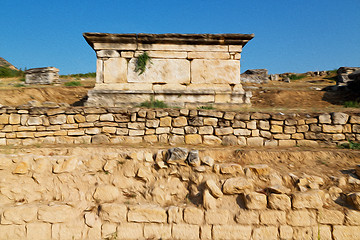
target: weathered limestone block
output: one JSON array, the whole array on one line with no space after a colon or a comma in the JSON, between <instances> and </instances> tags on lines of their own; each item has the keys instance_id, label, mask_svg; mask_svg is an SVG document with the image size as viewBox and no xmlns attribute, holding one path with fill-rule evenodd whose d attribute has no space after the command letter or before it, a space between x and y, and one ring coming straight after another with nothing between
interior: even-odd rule
<instances>
[{"instance_id":1,"label":"weathered limestone block","mask_svg":"<svg viewBox=\"0 0 360 240\"><path fill-rule=\"evenodd\" d=\"M244 225L259 224L259 212L257 211L241 210L235 215L235 219L238 224Z\"/></svg>"},{"instance_id":2,"label":"weathered limestone block","mask_svg":"<svg viewBox=\"0 0 360 240\"><path fill-rule=\"evenodd\" d=\"M306 226L312 226L316 224L316 214L315 216L314 212L305 210L295 210L287 213L287 224L291 226L305 227Z\"/></svg>"},{"instance_id":3,"label":"weathered limestone block","mask_svg":"<svg viewBox=\"0 0 360 240\"><path fill-rule=\"evenodd\" d=\"M132 240L143 239L143 229L142 225L134 223L124 223L119 225L118 225L116 233L116 238L121 239L127 239Z\"/></svg>"},{"instance_id":4,"label":"weathered limestone block","mask_svg":"<svg viewBox=\"0 0 360 240\"><path fill-rule=\"evenodd\" d=\"M216 209L217 205L216 199L211 195L208 189L205 189L203 192L203 206L206 210L215 209Z\"/></svg>"},{"instance_id":5,"label":"weathered limestone block","mask_svg":"<svg viewBox=\"0 0 360 240\"><path fill-rule=\"evenodd\" d=\"M185 135L185 143L191 145L195 145L200 144L202 143L202 139L201 135L197 134L189 134Z\"/></svg>"},{"instance_id":6,"label":"weathered limestone block","mask_svg":"<svg viewBox=\"0 0 360 240\"><path fill-rule=\"evenodd\" d=\"M226 127L222 128L215 128L215 135L221 136L222 135L227 135L232 134L234 130L233 129L232 127Z\"/></svg>"},{"instance_id":7,"label":"weathered limestone block","mask_svg":"<svg viewBox=\"0 0 360 240\"><path fill-rule=\"evenodd\" d=\"M350 240L355 240L359 239L359 237L360 227L356 226L340 226L336 225L334 226L333 227L333 236L335 240L345 240L343 239Z\"/></svg>"},{"instance_id":8,"label":"weathered limestone block","mask_svg":"<svg viewBox=\"0 0 360 240\"><path fill-rule=\"evenodd\" d=\"M187 118L183 116L175 118L174 117L172 124L173 127L182 127L187 125Z\"/></svg>"},{"instance_id":9,"label":"weathered limestone block","mask_svg":"<svg viewBox=\"0 0 360 240\"><path fill-rule=\"evenodd\" d=\"M219 225L228 224L228 222L231 218L231 215L229 211L225 209L218 209L214 210L207 210L205 213L205 220L207 224Z\"/></svg>"},{"instance_id":10,"label":"weathered limestone block","mask_svg":"<svg viewBox=\"0 0 360 240\"><path fill-rule=\"evenodd\" d=\"M17 206L13 207L5 208L3 213L4 219L1 220L1 224L5 224L6 222L16 224L23 224L26 222L31 222L37 219L37 207L35 206L21 205L23 206Z\"/></svg>"},{"instance_id":11,"label":"weathered limestone block","mask_svg":"<svg viewBox=\"0 0 360 240\"><path fill-rule=\"evenodd\" d=\"M265 194L263 194L255 192L251 192L251 193L245 195L245 204L248 209L256 210L265 209L266 209L267 205L267 199Z\"/></svg>"},{"instance_id":12,"label":"weathered limestone block","mask_svg":"<svg viewBox=\"0 0 360 240\"><path fill-rule=\"evenodd\" d=\"M344 222L344 213L343 213L340 211L336 210L332 210L322 209L318 214L318 222L322 224L323 224L342 225Z\"/></svg>"},{"instance_id":13,"label":"weathered limestone block","mask_svg":"<svg viewBox=\"0 0 360 240\"><path fill-rule=\"evenodd\" d=\"M319 115L319 123L326 124L330 124L331 122L331 118L330 114L323 114Z\"/></svg>"},{"instance_id":14,"label":"weathered limestone block","mask_svg":"<svg viewBox=\"0 0 360 240\"><path fill-rule=\"evenodd\" d=\"M116 200L120 195L118 188L112 185L101 185L96 188L96 189L93 196L96 201L101 202L111 202Z\"/></svg>"},{"instance_id":15,"label":"weathered limestone block","mask_svg":"<svg viewBox=\"0 0 360 240\"><path fill-rule=\"evenodd\" d=\"M72 156L66 159L59 159L56 164L53 165L53 171L54 173L58 173L71 172L75 170L79 163L79 161L77 158L77 157Z\"/></svg>"},{"instance_id":16,"label":"weathered limestone block","mask_svg":"<svg viewBox=\"0 0 360 240\"><path fill-rule=\"evenodd\" d=\"M173 224L172 227L172 235L173 239L184 239L195 240L199 239L200 230L198 225L182 224Z\"/></svg>"},{"instance_id":17,"label":"weathered limestone block","mask_svg":"<svg viewBox=\"0 0 360 240\"><path fill-rule=\"evenodd\" d=\"M271 194L268 198L269 207L273 209L279 210L283 210L283 211L287 210L291 208L291 201L289 196L285 194Z\"/></svg>"},{"instance_id":18,"label":"weathered limestone block","mask_svg":"<svg viewBox=\"0 0 360 240\"><path fill-rule=\"evenodd\" d=\"M167 211L168 213L168 223L182 223L183 221L183 209L175 206L170 206Z\"/></svg>"},{"instance_id":19,"label":"weathered limestone block","mask_svg":"<svg viewBox=\"0 0 360 240\"><path fill-rule=\"evenodd\" d=\"M0 225L0 239L9 240L21 240L26 239L26 232L25 225Z\"/></svg>"},{"instance_id":20,"label":"weathered limestone block","mask_svg":"<svg viewBox=\"0 0 360 240\"><path fill-rule=\"evenodd\" d=\"M265 239L270 240L277 240L279 236L278 229L277 227L273 226L260 226L262 227L258 227L253 230L252 239L255 240L261 240Z\"/></svg>"},{"instance_id":21,"label":"weathered limestone block","mask_svg":"<svg viewBox=\"0 0 360 240\"><path fill-rule=\"evenodd\" d=\"M221 145L222 141L221 139L215 136L211 135L204 135L203 138L203 144L208 145Z\"/></svg>"},{"instance_id":22,"label":"weathered limestone block","mask_svg":"<svg viewBox=\"0 0 360 240\"><path fill-rule=\"evenodd\" d=\"M224 194L237 194L242 193L246 190L249 190L253 188L252 182L243 177L239 177L235 178L230 178L225 181L222 188Z\"/></svg>"},{"instance_id":23,"label":"weathered limestone block","mask_svg":"<svg viewBox=\"0 0 360 240\"><path fill-rule=\"evenodd\" d=\"M43 124L43 122L41 118L39 117L30 116L27 121L27 124L31 126L38 126Z\"/></svg>"},{"instance_id":24,"label":"weathered limestone block","mask_svg":"<svg viewBox=\"0 0 360 240\"><path fill-rule=\"evenodd\" d=\"M323 202L321 196L318 191L308 191L310 192L298 193L294 193L292 196L292 204L293 208L297 209L308 208L313 208L318 209L322 208L323 204Z\"/></svg>"},{"instance_id":25,"label":"weathered limestone block","mask_svg":"<svg viewBox=\"0 0 360 240\"><path fill-rule=\"evenodd\" d=\"M248 138L247 139L247 145L249 146L258 147L263 146L264 142L264 138L260 137L250 137Z\"/></svg>"},{"instance_id":26,"label":"weathered limestone block","mask_svg":"<svg viewBox=\"0 0 360 240\"><path fill-rule=\"evenodd\" d=\"M333 124L346 124L349 118L349 115L344 113L339 112L335 112L331 114L332 116Z\"/></svg>"},{"instance_id":27,"label":"weathered limestone block","mask_svg":"<svg viewBox=\"0 0 360 240\"><path fill-rule=\"evenodd\" d=\"M168 83L189 84L190 82L190 61L183 59L152 59L150 63L145 67L147 67L144 73L140 75L135 71L136 64L137 58L132 58L128 64L127 73L127 81L130 83L134 82L136 83L140 82L149 83L149 82L154 83Z\"/></svg>"},{"instance_id":28,"label":"weathered limestone block","mask_svg":"<svg viewBox=\"0 0 360 240\"><path fill-rule=\"evenodd\" d=\"M214 128L211 126L201 126L203 127L199 127L199 134L204 135L206 134L211 135L214 133Z\"/></svg>"},{"instance_id":29,"label":"weathered limestone block","mask_svg":"<svg viewBox=\"0 0 360 240\"><path fill-rule=\"evenodd\" d=\"M351 193L347 195L347 200L358 210L360 210L360 192L353 192L355 193Z\"/></svg>"},{"instance_id":30,"label":"weathered limestone block","mask_svg":"<svg viewBox=\"0 0 360 240\"><path fill-rule=\"evenodd\" d=\"M345 214L345 222L350 225L353 225L360 226L360 211L346 209Z\"/></svg>"},{"instance_id":31,"label":"weathered limestone block","mask_svg":"<svg viewBox=\"0 0 360 240\"><path fill-rule=\"evenodd\" d=\"M281 225L286 224L286 212L284 211L270 210L266 210L268 211L264 211L260 212L260 221L262 224L269 225Z\"/></svg>"},{"instance_id":32,"label":"weathered limestone block","mask_svg":"<svg viewBox=\"0 0 360 240\"><path fill-rule=\"evenodd\" d=\"M231 225L215 225L212 230L213 238L213 239L218 240L225 240L223 239L232 240L246 240L250 239L252 231L252 230L251 226Z\"/></svg>"},{"instance_id":33,"label":"weathered limestone block","mask_svg":"<svg viewBox=\"0 0 360 240\"><path fill-rule=\"evenodd\" d=\"M215 84L213 83L220 84L226 83L233 84L240 84L240 66L238 60L212 60L198 59L194 59L191 63L191 83L195 84L210 83Z\"/></svg>"},{"instance_id":34,"label":"weathered limestone block","mask_svg":"<svg viewBox=\"0 0 360 240\"><path fill-rule=\"evenodd\" d=\"M341 125L328 125L324 124L323 127L323 132L328 133L342 133L343 129L343 126Z\"/></svg>"},{"instance_id":35,"label":"weathered limestone block","mask_svg":"<svg viewBox=\"0 0 360 240\"><path fill-rule=\"evenodd\" d=\"M22 161L18 163L15 168L12 172L14 174L27 174L30 168L30 165L28 161Z\"/></svg>"},{"instance_id":36,"label":"weathered limestone block","mask_svg":"<svg viewBox=\"0 0 360 240\"><path fill-rule=\"evenodd\" d=\"M242 165L231 163L225 163L223 164L219 164L220 172L220 173L224 174L235 175L240 173L241 174L245 173L244 172L242 167L240 166Z\"/></svg>"},{"instance_id":37,"label":"weathered limestone block","mask_svg":"<svg viewBox=\"0 0 360 240\"><path fill-rule=\"evenodd\" d=\"M101 205L101 210L100 215L101 219L111 222L115 222L120 223L126 222L127 211L127 207L124 205L110 203L106 203Z\"/></svg>"},{"instance_id":38,"label":"weathered limestone block","mask_svg":"<svg viewBox=\"0 0 360 240\"><path fill-rule=\"evenodd\" d=\"M244 168L247 168L252 172L257 175L261 176L265 176L270 174L271 168L266 164L257 164L255 165L248 165Z\"/></svg>"},{"instance_id":39,"label":"weathered limestone block","mask_svg":"<svg viewBox=\"0 0 360 240\"><path fill-rule=\"evenodd\" d=\"M106 121L104 122L108 121L110 122L114 121L114 115L111 113L106 113L108 114L104 114L100 115L100 121Z\"/></svg>"},{"instance_id":40,"label":"weathered limestone block","mask_svg":"<svg viewBox=\"0 0 360 240\"><path fill-rule=\"evenodd\" d=\"M57 223L68 222L68 221L77 217L77 212L71 207L67 205L53 205L51 206L40 206L38 210L38 219L45 222L53 223Z\"/></svg>"},{"instance_id":41,"label":"weathered limestone block","mask_svg":"<svg viewBox=\"0 0 360 240\"><path fill-rule=\"evenodd\" d=\"M204 219L204 213L202 210L195 207L188 207L184 209L184 220L186 223L193 224L197 224L199 225L203 223Z\"/></svg>"},{"instance_id":42,"label":"weathered limestone block","mask_svg":"<svg viewBox=\"0 0 360 240\"><path fill-rule=\"evenodd\" d=\"M223 196L223 194L221 190L217 185L214 180L210 179L205 182L206 187L208 188L210 192L214 197L218 198Z\"/></svg>"},{"instance_id":43,"label":"weathered limestone block","mask_svg":"<svg viewBox=\"0 0 360 240\"><path fill-rule=\"evenodd\" d=\"M142 205L138 206L134 206L129 208L128 217L128 221L131 222L143 222L148 223L152 222L157 223L163 223L167 222L167 215L165 210L160 207L152 205Z\"/></svg>"},{"instance_id":44,"label":"weathered limestone block","mask_svg":"<svg viewBox=\"0 0 360 240\"><path fill-rule=\"evenodd\" d=\"M250 136L251 134L251 130L245 129L234 129L234 135L239 136Z\"/></svg>"},{"instance_id":45,"label":"weathered limestone block","mask_svg":"<svg viewBox=\"0 0 360 240\"><path fill-rule=\"evenodd\" d=\"M125 83L127 82L127 78L128 64L126 59L125 58L115 57L117 58L114 57L110 58L106 59L108 60L104 60L104 73L103 71L104 77L104 83Z\"/></svg>"},{"instance_id":46,"label":"weathered limestone block","mask_svg":"<svg viewBox=\"0 0 360 240\"><path fill-rule=\"evenodd\" d=\"M293 228L287 225L281 225L279 228L279 233L280 239L294 239L292 238L293 236Z\"/></svg>"},{"instance_id":47,"label":"weathered limestone block","mask_svg":"<svg viewBox=\"0 0 360 240\"><path fill-rule=\"evenodd\" d=\"M26 235L28 240L46 240L51 239L51 224L49 223L30 223L26 225L26 229L27 235Z\"/></svg>"},{"instance_id":48,"label":"weathered limestone block","mask_svg":"<svg viewBox=\"0 0 360 240\"><path fill-rule=\"evenodd\" d=\"M50 124L54 125L61 124L65 124L67 119L66 115L62 114L58 115L57 115L49 117Z\"/></svg>"},{"instance_id":49,"label":"weathered limestone block","mask_svg":"<svg viewBox=\"0 0 360 240\"><path fill-rule=\"evenodd\" d=\"M144 237L147 239L170 239L171 237L171 225L165 224L145 224L144 227Z\"/></svg>"}]
</instances>

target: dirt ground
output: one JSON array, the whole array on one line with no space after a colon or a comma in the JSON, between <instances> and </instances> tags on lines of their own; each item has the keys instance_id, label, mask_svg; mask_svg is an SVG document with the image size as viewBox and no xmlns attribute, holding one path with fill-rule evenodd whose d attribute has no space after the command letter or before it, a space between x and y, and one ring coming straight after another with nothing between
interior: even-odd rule
<instances>
[{"instance_id":1,"label":"dirt ground","mask_svg":"<svg viewBox=\"0 0 360 240\"><path fill-rule=\"evenodd\" d=\"M309 77L302 79L292 81L288 83L281 81L270 81L264 84L243 83L243 87L248 91L252 91L251 106L241 108L238 110L251 111L265 111L270 112L274 111L289 112L313 112L336 111L344 111L343 102L351 100L355 100L359 97L352 93L346 92L336 92L322 91L323 88L335 85L334 76L327 76L323 77ZM48 101L60 103L67 103L71 105L81 105L87 95L87 92L95 85L95 79L81 79L82 86L76 87L66 87L62 84L47 86L42 85L34 86L18 86L23 83L18 79L0 79L0 105L16 106L24 104L31 100L36 100L40 102ZM79 79L67 79L64 81L79 81ZM358 109L348 109L347 107L346 111L358 111Z\"/></svg>"}]
</instances>

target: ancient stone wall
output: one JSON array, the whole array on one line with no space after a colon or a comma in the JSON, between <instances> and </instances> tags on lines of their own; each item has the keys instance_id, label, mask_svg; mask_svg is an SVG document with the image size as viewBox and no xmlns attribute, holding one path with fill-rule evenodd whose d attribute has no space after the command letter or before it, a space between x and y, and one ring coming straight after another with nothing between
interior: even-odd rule
<instances>
[{"instance_id":1,"label":"ancient stone wall","mask_svg":"<svg viewBox=\"0 0 360 240\"><path fill-rule=\"evenodd\" d=\"M60 240L91 239L227 239L261 240L266 239L318 239L353 240L358 239L360 230L360 212L351 206L343 207L335 203L348 185L347 179L343 177L329 179L324 176L297 176L293 174L280 174L266 165L251 165L245 166L232 162L222 163L203 152L183 148L161 149L136 149L87 147L83 148L36 148L4 149L0 154L0 240L13 239L55 239ZM360 208L359 194L347 194L356 203L355 207Z\"/></svg>"},{"instance_id":2,"label":"ancient stone wall","mask_svg":"<svg viewBox=\"0 0 360 240\"><path fill-rule=\"evenodd\" d=\"M251 113L224 111L206 110L170 109L147 109L133 108L129 109L113 108L92 108L88 107L56 108L20 108L2 107L0 111L0 145L63 144L77 144L126 143L130 144L139 143L162 143L175 145L179 144L232 145L262 147L318 146L322 144L332 145L349 141L360 140L360 116L354 114L338 113L306 114L283 114Z\"/></svg>"}]
</instances>

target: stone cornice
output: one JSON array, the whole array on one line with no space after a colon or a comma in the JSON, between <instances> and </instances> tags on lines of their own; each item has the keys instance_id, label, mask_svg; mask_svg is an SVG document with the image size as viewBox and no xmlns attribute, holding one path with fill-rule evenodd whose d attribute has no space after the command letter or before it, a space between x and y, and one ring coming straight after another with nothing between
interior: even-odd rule
<instances>
[{"instance_id":1,"label":"stone cornice","mask_svg":"<svg viewBox=\"0 0 360 240\"><path fill-rule=\"evenodd\" d=\"M179 34L175 33L161 34L121 34L99 33L83 33L84 38L85 38L89 45L93 47L95 43L112 43L135 44L163 44L196 45L238 45L245 46L247 42L253 38L255 34Z\"/></svg>"}]
</instances>

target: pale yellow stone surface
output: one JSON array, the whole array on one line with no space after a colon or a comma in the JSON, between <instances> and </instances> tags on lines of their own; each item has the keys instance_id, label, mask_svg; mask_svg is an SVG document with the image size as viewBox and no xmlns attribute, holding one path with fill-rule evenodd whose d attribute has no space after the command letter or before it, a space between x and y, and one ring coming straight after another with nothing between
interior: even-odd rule
<instances>
[{"instance_id":1,"label":"pale yellow stone surface","mask_svg":"<svg viewBox=\"0 0 360 240\"><path fill-rule=\"evenodd\" d=\"M184 59L152 59L150 64L148 61L144 74L139 75L135 70L137 60L133 57L128 64L127 75L127 82L148 83L169 83L190 84L190 62Z\"/></svg>"},{"instance_id":2,"label":"pale yellow stone surface","mask_svg":"<svg viewBox=\"0 0 360 240\"><path fill-rule=\"evenodd\" d=\"M144 237L147 239L170 239L171 237L171 225L169 224L145 224L144 229Z\"/></svg>"},{"instance_id":3,"label":"pale yellow stone surface","mask_svg":"<svg viewBox=\"0 0 360 240\"><path fill-rule=\"evenodd\" d=\"M172 229L172 235L173 239L182 239L195 240L199 239L199 235L200 231L199 226L195 225L187 224L173 224Z\"/></svg>"},{"instance_id":4,"label":"pale yellow stone surface","mask_svg":"<svg viewBox=\"0 0 360 240\"><path fill-rule=\"evenodd\" d=\"M213 235L213 239L218 240L242 240L246 240L250 239L252 231L252 227L251 226L231 225L214 225L212 231Z\"/></svg>"},{"instance_id":5,"label":"pale yellow stone surface","mask_svg":"<svg viewBox=\"0 0 360 240\"><path fill-rule=\"evenodd\" d=\"M160 223L165 223L167 220L167 215L165 211L165 210L157 206L151 205L142 205L140 206L136 206L130 207L128 214L128 221L133 222L143 222L147 223L151 222Z\"/></svg>"},{"instance_id":6,"label":"pale yellow stone surface","mask_svg":"<svg viewBox=\"0 0 360 240\"><path fill-rule=\"evenodd\" d=\"M227 52L188 52L188 59L230 59L230 54Z\"/></svg>"},{"instance_id":7,"label":"pale yellow stone surface","mask_svg":"<svg viewBox=\"0 0 360 240\"><path fill-rule=\"evenodd\" d=\"M233 60L210 60L194 59L191 63L191 83L198 84L204 83L211 84L217 83L224 84L222 83L236 84L240 84L240 65L239 61Z\"/></svg>"},{"instance_id":8,"label":"pale yellow stone surface","mask_svg":"<svg viewBox=\"0 0 360 240\"><path fill-rule=\"evenodd\" d=\"M104 60L104 83L126 83L127 81L127 74L128 68L127 66L128 64L125 58L110 58L106 60Z\"/></svg>"}]
</instances>

